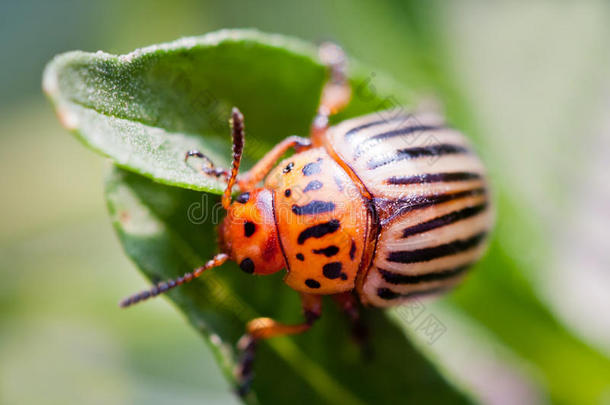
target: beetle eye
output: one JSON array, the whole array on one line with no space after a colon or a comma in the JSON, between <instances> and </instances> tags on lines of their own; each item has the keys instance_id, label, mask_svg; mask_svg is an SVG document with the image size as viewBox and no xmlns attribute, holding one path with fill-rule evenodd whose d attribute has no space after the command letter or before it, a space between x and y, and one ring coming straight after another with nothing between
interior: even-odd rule
<instances>
[{"instance_id":1,"label":"beetle eye","mask_svg":"<svg viewBox=\"0 0 610 405\"><path fill-rule=\"evenodd\" d=\"M250 193L248 192L243 192L245 193L241 193L236 199L237 202L243 204L247 203L248 202L250 197Z\"/></svg>"}]
</instances>

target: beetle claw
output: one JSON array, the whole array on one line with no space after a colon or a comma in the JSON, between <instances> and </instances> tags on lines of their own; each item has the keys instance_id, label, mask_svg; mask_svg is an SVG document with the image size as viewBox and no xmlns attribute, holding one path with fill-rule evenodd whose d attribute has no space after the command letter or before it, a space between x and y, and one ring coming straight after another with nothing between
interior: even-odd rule
<instances>
[{"instance_id":1,"label":"beetle claw","mask_svg":"<svg viewBox=\"0 0 610 405\"><path fill-rule=\"evenodd\" d=\"M241 337L237 344L237 347L240 352L239 359L235 372L237 381L238 381L237 393L240 397L244 397L249 392L252 380L254 376L253 367L257 341L250 334L246 334Z\"/></svg>"}]
</instances>

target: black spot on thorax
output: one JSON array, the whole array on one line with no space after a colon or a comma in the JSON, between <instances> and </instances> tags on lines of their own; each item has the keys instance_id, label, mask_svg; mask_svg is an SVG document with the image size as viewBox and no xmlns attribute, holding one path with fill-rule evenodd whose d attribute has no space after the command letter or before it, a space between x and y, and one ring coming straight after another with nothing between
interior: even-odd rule
<instances>
[{"instance_id":1,"label":"black spot on thorax","mask_svg":"<svg viewBox=\"0 0 610 405\"><path fill-rule=\"evenodd\" d=\"M335 279L341 276L342 274L341 269L342 271L342 263L340 262L330 262L332 263L325 264L323 267L323 274L326 278L331 279Z\"/></svg>"},{"instance_id":2,"label":"black spot on thorax","mask_svg":"<svg viewBox=\"0 0 610 405\"><path fill-rule=\"evenodd\" d=\"M307 228L300 233L298 237L298 244L303 244L307 239L312 238L320 238L326 235L334 232L338 230L340 226L340 221L336 219L333 219L328 222L321 223Z\"/></svg>"},{"instance_id":3,"label":"black spot on thorax","mask_svg":"<svg viewBox=\"0 0 610 405\"><path fill-rule=\"evenodd\" d=\"M334 179L339 191L342 192L344 189L343 181L338 176L334 176Z\"/></svg>"},{"instance_id":4,"label":"black spot on thorax","mask_svg":"<svg viewBox=\"0 0 610 405\"><path fill-rule=\"evenodd\" d=\"M306 192L320 189L323 185L323 183L317 180L312 180L314 181L309 182L305 188L304 187L303 192Z\"/></svg>"},{"instance_id":5,"label":"black spot on thorax","mask_svg":"<svg viewBox=\"0 0 610 405\"><path fill-rule=\"evenodd\" d=\"M305 283L309 288L311 288L315 289L320 288L321 284L317 281L313 279L307 279L306 278Z\"/></svg>"},{"instance_id":6,"label":"black spot on thorax","mask_svg":"<svg viewBox=\"0 0 610 405\"><path fill-rule=\"evenodd\" d=\"M323 159L319 158L316 162L312 162L308 163L302 168L302 172L305 176L309 176L320 173L321 171L321 164L322 160Z\"/></svg>"},{"instance_id":7,"label":"black spot on thorax","mask_svg":"<svg viewBox=\"0 0 610 405\"><path fill-rule=\"evenodd\" d=\"M328 212L331 212L335 210L335 204L329 201L324 201L314 200L307 204L302 206L292 205L292 212L297 215L315 215Z\"/></svg>"},{"instance_id":8,"label":"black spot on thorax","mask_svg":"<svg viewBox=\"0 0 610 405\"><path fill-rule=\"evenodd\" d=\"M316 249L312 251L314 252L312 253L325 255L327 257L331 257L335 255L339 252L339 248L336 246L332 245L322 249Z\"/></svg>"}]
</instances>

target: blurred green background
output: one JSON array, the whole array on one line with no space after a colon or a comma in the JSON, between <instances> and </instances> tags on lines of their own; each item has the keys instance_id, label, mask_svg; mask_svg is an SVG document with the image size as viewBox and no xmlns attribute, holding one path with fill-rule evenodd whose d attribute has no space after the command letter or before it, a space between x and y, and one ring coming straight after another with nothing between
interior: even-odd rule
<instances>
[{"instance_id":1,"label":"blurred green background","mask_svg":"<svg viewBox=\"0 0 610 405\"><path fill-rule=\"evenodd\" d=\"M340 43L349 54L411 86L428 89L431 95L447 101L453 111L464 111L480 134L477 145L494 178L519 201L514 225L510 216L499 221L503 252L537 272L524 275L539 300L549 308L560 324L605 360L610 356L610 186L608 182L610 142L610 7L606 1L563 2L405 1L202 1L109 1L103 2L7 0L0 3L0 183L2 187L0 245L0 403L115 403L237 403L203 342L168 301L158 300L122 313L116 301L146 284L124 255L107 217L102 188L105 162L62 129L40 90L42 68L55 54L74 49L125 53L142 46L229 27L253 27L318 42L329 39ZM514 351L484 327L445 300L426 306L447 326L447 334L430 346L419 335L423 349L439 363L444 372L471 392L479 401L497 404L550 402L545 382L534 360ZM610 404L610 381L598 400L600 404ZM568 358L556 362L570 381L570 366ZM511 332L527 337L533 324Z\"/></svg>"}]
</instances>

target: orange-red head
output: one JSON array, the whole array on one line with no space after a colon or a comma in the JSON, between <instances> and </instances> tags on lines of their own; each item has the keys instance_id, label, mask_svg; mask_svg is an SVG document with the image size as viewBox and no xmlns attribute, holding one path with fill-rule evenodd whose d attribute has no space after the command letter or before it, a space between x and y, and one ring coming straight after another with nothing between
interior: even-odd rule
<instances>
[{"instance_id":1,"label":"orange-red head","mask_svg":"<svg viewBox=\"0 0 610 405\"><path fill-rule=\"evenodd\" d=\"M260 188L240 194L230 206L219 230L221 250L229 255L240 267L244 272L258 274L268 274L276 272L285 267L285 261L279 242L273 211L272 193L269 189Z\"/></svg>"}]
</instances>

